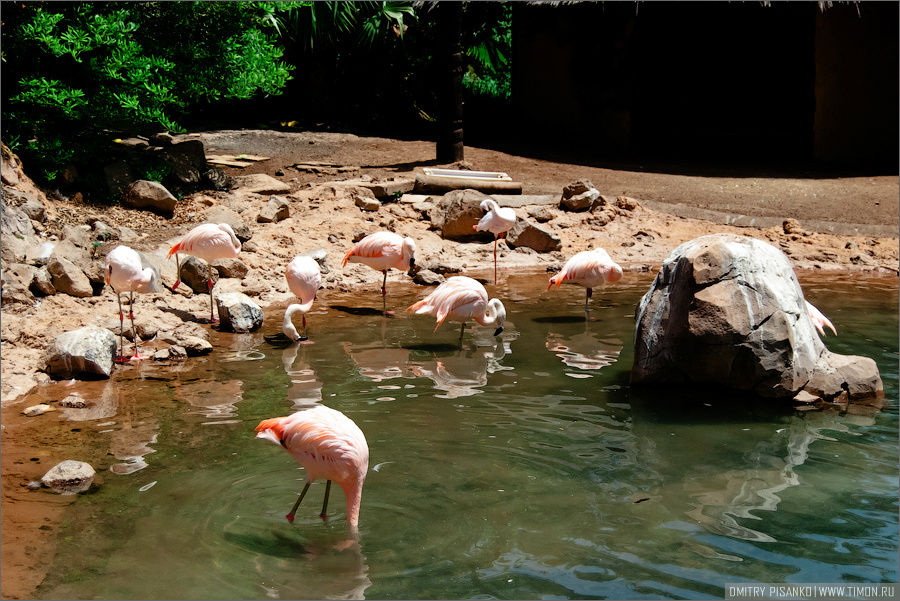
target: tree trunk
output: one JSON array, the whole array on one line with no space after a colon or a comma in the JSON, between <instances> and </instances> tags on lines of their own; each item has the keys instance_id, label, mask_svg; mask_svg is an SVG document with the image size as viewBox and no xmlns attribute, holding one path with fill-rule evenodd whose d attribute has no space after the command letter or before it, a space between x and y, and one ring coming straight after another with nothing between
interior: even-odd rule
<instances>
[{"instance_id":1,"label":"tree trunk","mask_svg":"<svg viewBox=\"0 0 900 601\"><path fill-rule=\"evenodd\" d=\"M438 139L436 147L436 157L439 162L448 163L463 160L464 156L463 131L463 92L462 83L463 61L460 34L462 11L462 2L447 2L438 3L439 19L438 47L441 54L438 62L440 87L439 91L439 112Z\"/></svg>"}]
</instances>

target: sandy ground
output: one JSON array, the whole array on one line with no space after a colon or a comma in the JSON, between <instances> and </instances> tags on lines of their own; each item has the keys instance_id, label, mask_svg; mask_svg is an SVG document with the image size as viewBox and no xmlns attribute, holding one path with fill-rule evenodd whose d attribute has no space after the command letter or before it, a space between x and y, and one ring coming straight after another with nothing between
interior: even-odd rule
<instances>
[{"instance_id":1,"label":"sandy ground","mask_svg":"<svg viewBox=\"0 0 900 601\"><path fill-rule=\"evenodd\" d=\"M525 206L515 209L521 219L542 211L553 217L544 225L562 239L562 251L543 254L500 244L500 269L557 270L572 253L601 246L630 273L655 270L675 246L701 235L724 232L763 238L783 250L800 270L855 272L872 271L894 278L898 265L898 177L766 177L750 175L681 174L640 168L618 169L555 162L469 147L465 157L473 169L505 171L523 184L524 194L558 194L571 180L588 179L607 197L627 196L637 201L599 216L588 212L568 213L553 207ZM340 268L340 260L357 235L387 228L417 241L417 262L436 269L490 279L492 267L491 244L444 241L412 203L396 199L373 212L363 212L335 180L369 176L378 179L412 175L422 166L434 166L434 143L359 137L341 134L236 131L201 133L209 154L250 154L271 157L243 169L226 169L233 176L264 172L289 185L290 217L278 223L256 223L256 216L271 195L251 193L240 187L228 192L199 192L180 201L171 219L118 206L91 206L76 199L44 198L49 218L37 228L48 239L59 238L64 224L89 224L98 219L112 228L128 226L140 236L128 245L158 256L192 226L204 221L204 211L219 204L237 211L254 234L239 256L249 269L244 279L220 279L216 292L242 291L268 311L280 311L291 299L284 280L284 267L295 254L321 246L327 251L330 269L319 297L327 304L329 290L358 290L369 296L367 306L377 306L381 274L358 264ZM42 298L38 305L5 304L2 313L2 405L19 403L25 393L48 378L41 371L45 349L57 335L90 323L118 327L116 296L106 288L100 296L80 299L60 294ZM3 505L17 510L3 513L3 598L29 598L52 559L56 523L70 499L46 494L44 503L17 503L30 493L22 485L23 471L39 449L3 447ZM209 296L176 294L167 289L161 293L140 295L133 308L138 320L185 323L194 328L210 330L201 320L209 310ZM335 166L331 173L312 173L292 166L317 161ZM94 259L100 262L116 242L99 247ZM162 273L165 285L172 286L175 265ZM787 217L800 221L798 229L781 225ZM388 282L405 279L409 276L392 271ZM167 346L151 340L147 350ZM18 188L34 191L24 178ZM431 290L422 286L422 297Z\"/></svg>"}]
</instances>

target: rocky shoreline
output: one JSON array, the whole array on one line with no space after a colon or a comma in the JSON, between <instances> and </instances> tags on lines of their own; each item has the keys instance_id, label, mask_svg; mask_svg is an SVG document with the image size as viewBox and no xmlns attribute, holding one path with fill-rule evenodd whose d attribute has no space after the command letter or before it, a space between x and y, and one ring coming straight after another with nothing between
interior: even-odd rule
<instances>
[{"instance_id":1,"label":"rocky shoreline","mask_svg":"<svg viewBox=\"0 0 900 601\"><path fill-rule=\"evenodd\" d=\"M340 258L353 243L371 231L390 230L417 241L415 282L424 286L437 284L446 276L460 273L486 275L492 261L490 238L472 237L471 221L480 215L475 208L483 195L471 190L443 194L412 194L393 184L415 178L416 171L347 175L322 169L314 178L274 177L260 173L245 175L235 168L231 190L194 192L165 210L158 212L118 205L97 206L40 190L26 175L18 158L3 147L3 187L2 404L12 403L47 379L47 352L58 335L92 324L119 333L116 295L103 285L104 256L120 243L141 251L160 273L162 292L138 295L134 306L139 336L157 360L177 361L214 350L208 342L209 327L202 319L210 305L205 290L206 273L194 273L194 285L171 290L176 275L174 261L164 259L167 249L194 225L207 221L231 223L244 245L238 259L218 261L210 277L217 279L216 294L242 293L267 312L285 306L292 299L284 278L284 266L298 253L315 251L323 271L323 289L347 291L379 285L381 275L359 264L340 269ZM572 182L555 195L494 195L501 205L514 207L521 225L498 245L501 269L537 268L555 272L571 254L600 245L628 272L655 271L674 247L709 232L747 235L769 242L789 255L795 270L897 272L898 242L894 237L845 236L807 231L793 218L767 228L740 227L674 215L647 207L657 204L625 196L606 195L586 180ZM388 280L408 277L394 272Z\"/></svg>"}]
</instances>

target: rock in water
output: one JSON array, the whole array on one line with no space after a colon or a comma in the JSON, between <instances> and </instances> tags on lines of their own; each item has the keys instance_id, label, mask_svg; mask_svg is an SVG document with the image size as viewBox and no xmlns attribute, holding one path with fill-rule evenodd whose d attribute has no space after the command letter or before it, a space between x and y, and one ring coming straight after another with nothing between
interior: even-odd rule
<instances>
[{"instance_id":1,"label":"rock in water","mask_svg":"<svg viewBox=\"0 0 900 601\"><path fill-rule=\"evenodd\" d=\"M48 352L45 370L53 379L75 378L92 379L109 378L113 368L117 345L115 335L106 328L91 325L79 329L61 334L55 339Z\"/></svg>"},{"instance_id":2,"label":"rock in water","mask_svg":"<svg viewBox=\"0 0 900 601\"><path fill-rule=\"evenodd\" d=\"M57 492L65 494L73 494L85 491L91 486L96 471L88 463L72 460L65 460L53 467L42 477L41 483Z\"/></svg>"},{"instance_id":3,"label":"rock in water","mask_svg":"<svg viewBox=\"0 0 900 601\"><path fill-rule=\"evenodd\" d=\"M846 388L852 397L883 396L883 386L874 361L869 358L831 354L819 338L809 317L801 288L788 258L773 245L747 237L717 234L701 237L678 246L664 262L648 293L641 300L636 314L635 357L632 372L632 383L704 383L753 392L763 397L790 399L804 388L824 398L837 396Z\"/></svg>"},{"instance_id":4,"label":"rock in water","mask_svg":"<svg viewBox=\"0 0 900 601\"><path fill-rule=\"evenodd\" d=\"M222 329L241 333L254 331L262 327L263 315L261 308L247 296L241 293L225 293L217 296L216 301L220 322Z\"/></svg>"}]
</instances>

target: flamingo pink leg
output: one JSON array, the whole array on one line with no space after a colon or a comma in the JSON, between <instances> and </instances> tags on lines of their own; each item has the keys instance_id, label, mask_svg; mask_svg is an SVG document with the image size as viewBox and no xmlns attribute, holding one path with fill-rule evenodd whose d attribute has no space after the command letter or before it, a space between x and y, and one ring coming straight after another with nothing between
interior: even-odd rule
<instances>
[{"instance_id":1,"label":"flamingo pink leg","mask_svg":"<svg viewBox=\"0 0 900 601\"><path fill-rule=\"evenodd\" d=\"M494 280L495 286L497 283L497 242L498 238L495 234L493 251L494 265L495 269L494 270L494 276L495 276Z\"/></svg>"},{"instance_id":2,"label":"flamingo pink leg","mask_svg":"<svg viewBox=\"0 0 900 601\"><path fill-rule=\"evenodd\" d=\"M214 285L211 279L212 278L208 278L207 283L208 283L208 287L210 298L210 323L218 323L218 321L214 316L213 293L213 289ZM212 268L208 266L208 268Z\"/></svg>"}]
</instances>

